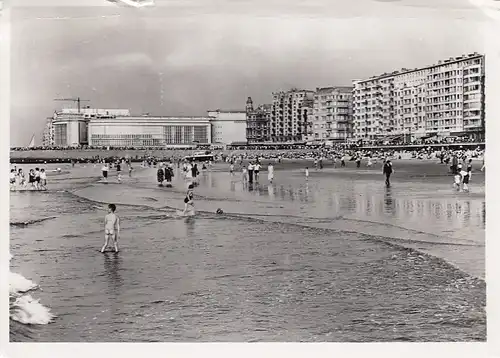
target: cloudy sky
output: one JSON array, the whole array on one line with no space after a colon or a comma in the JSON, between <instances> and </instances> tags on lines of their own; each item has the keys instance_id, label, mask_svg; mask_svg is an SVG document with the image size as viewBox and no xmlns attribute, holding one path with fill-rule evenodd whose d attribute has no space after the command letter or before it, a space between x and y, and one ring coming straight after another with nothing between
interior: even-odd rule
<instances>
[{"instance_id":1,"label":"cloudy sky","mask_svg":"<svg viewBox=\"0 0 500 358\"><path fill-rule=\"evenodd\" d=\"M73 103L53 102L55 98L79 96L90 101L91 107L108 108L129 108L135 114L146 113L168 115L205 115L207 109L242 109L249 95L258 103L270 103L272 91L294 87L313 89L318 86L349 85L354 80L405 67L410 68L434 63L438 60L467 53L484 51L483 28L484 15L466 0L312 0L308 1L276 0L187 0L180 1L156 0L156 7L138 9L123 7L104 0L74 0L71 7L62 7L64 0L43 0L44 7L33 7L34 0L17 0L11 14L11 146L26 145L34 132L39 143L46 119L58 107Z\"/></svg>"}]
</instances>

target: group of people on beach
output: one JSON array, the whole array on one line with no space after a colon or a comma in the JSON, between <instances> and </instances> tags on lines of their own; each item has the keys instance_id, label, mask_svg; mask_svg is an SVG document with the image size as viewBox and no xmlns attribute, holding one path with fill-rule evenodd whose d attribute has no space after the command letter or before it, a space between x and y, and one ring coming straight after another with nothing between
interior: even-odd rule
<instances>
[{"instance_id":1,"label":"group of people on beach","mask_svg":"<svg viewBox=\"0 0 500 358\"><path fill-rule=\"evenodd\" d=\"M131 162L131 161L120 158L122 159L117 159L109 163L104 160L102 160L102 166L101 168L103 181L107 183L109 170L115 167L117 174L117 179L118 183L121 183L122 179L122 166L123 166L127 165L128 169L128 176L132 178L132 174L133 168Z\"/></svg>"},{"instance_id":2,"label":"group of people on beach","mask_svg":"<svg viewBox=\"0 0 500 358\"><path fill-rule=\"evenodd\" d=\"M28 173L28 177L27 181L24 171L20 168L14 167L16 168L11 168L10 175L10 190L14 191L17 190L46 190L47 180L46 172L44 168L40 168L30 169Z\"/></svg>"},{"instance_id":3,"label":"group of people on beach","mask_svg":"<svg viewBox=\"0 0 500 358\"><path fill-rule=\"evenodd\" d=\"M349 152L327 152L319 150L312 155L313 166L317 170L323 169L325 160L331 160L335 169L338 164L341 168L346 167L346 161L354 161L357 169L361 167L362 158L366 158L366 166L371 167L381 160L382 164L382 173L385 178L385 187L391 187L390 177L394 172L391 156L401 159L401 154L373 153ZM444 151L432 154L434 158L439 158L441 162L447 164L451 163L450 169L454 179L453 187L458 191L462 190L465 192L469 192L469 184L472 172L472 160L470 154L463 151ZM245 184L258 183L262 165L262 157L256 156L249 158L243 155L237 155L217 158L229 164L229 172L232 177L236 174L236 165L238 165L241 176L241 181ZM200 173L198 163L194 162L177 160L177 167L187 185L187 190L184 199L184 210L177 212L182 216L194 216L194 188L198 183L197 178ZM105 220L105 244L101 250L103 253L112 240L116 252L118 252L119 219L115 213L116 207L113 203L108 206L108 213ZM149 167L158 165L157 180L160 186L171 186L174 175L174 161L170 160L165 163L159 160L147 161L144 165ZM268 180L271 184L274 179L274 167L273 162L269 162L267 168ZM280 163L287 156L279 155L274 158L276 163ZM212 162L202 164L203 171L211 167ZM307 181L309 177L309 167L305 167L304 173ZM467 163L465 171L459 161L465 162L467 158ZM120 163L115 163L118 174L120 171ZM217 209L217 214L223 213L222 209ZM481 170L484 170L484 160ZM243 164L248 160L248 165Z\"/></svg>"}]
</instances>

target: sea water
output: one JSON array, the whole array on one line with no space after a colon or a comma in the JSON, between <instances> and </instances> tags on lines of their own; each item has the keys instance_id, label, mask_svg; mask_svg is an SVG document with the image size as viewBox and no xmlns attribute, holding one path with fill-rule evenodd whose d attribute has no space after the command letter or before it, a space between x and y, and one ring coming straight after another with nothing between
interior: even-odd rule
<instances>
[{"instance_id":1,"label":"sea water","mask_svg":"<svg viewBox=\"0 0 500 358\"><path fill-rule=\"evenodd\" d=\"M356 170L349 162L347 169L312 170L308 181L300 169L276 170L274 183L269 185L265 174L254 185L244 185L239 175L230 176L223 166L212 172L203 172L195 189L196 218L183 218L176 214L182 208L186 185L177 169L173 189L157 187L155 168L140 168L130 178L125 174L120 185L112 174L107 185L99 180L99 169L89 165L68 166L59 174L49 172L47 192L11 192L11 341L85 341L89 342L132 341L429 341L485 341L486 335L484 265L484 177L476 176L469 194L453 192L443 167L443 176L430 180L414 175L411 164L399 171L390 189L384 187L380 168ZM98 253L103 241L103 219L111 202L116 204L121 223L120 253ZM223 209L224 215L216 214L217 207Z\"/></svg>"}]
</instances>

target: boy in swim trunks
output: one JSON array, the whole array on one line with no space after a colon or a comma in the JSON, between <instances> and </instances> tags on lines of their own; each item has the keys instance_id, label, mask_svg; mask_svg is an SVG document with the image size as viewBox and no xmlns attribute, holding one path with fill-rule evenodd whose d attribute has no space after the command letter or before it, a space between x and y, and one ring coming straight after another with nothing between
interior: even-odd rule
<instances>
[{"instance_id":1,"label":"boy in swim trunks","mask_svg":"<svg viewBox=\"0 0 500 358\"><path fill-rule=\"evenodd\" d=\"M115 213L116 207L114 204L108 204L108 213L105 217L105 243L100 251L103 253L107 247L110 239L110 237L113 241L115 252L119 252L117 242L120 231L120 222L118 217Z\"/></svg>"}]
</instances>

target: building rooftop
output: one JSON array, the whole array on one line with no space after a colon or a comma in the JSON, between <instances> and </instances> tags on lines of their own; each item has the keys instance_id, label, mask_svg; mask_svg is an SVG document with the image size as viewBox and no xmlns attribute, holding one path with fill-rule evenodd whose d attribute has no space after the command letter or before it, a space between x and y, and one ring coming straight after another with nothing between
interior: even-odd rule
<instances>
[{"instance_id":1,"label":"building rooftop","mask_svg":"<svg viewBox=\"0 0 500 358\"><path fill-rule=\"evenodd\" d=\"M418 71L449 64L455 63L461 61L485 56L476 52L473 53L467 54L456 57L451 57L445 60L441 60L434 64L412 69L402 68L401 70L397 70L389 73L385 73L378 75L372 76L367 79L361 80L356 80L352 83L359 83L368 82L372 80L386 78Z\"/></svg>"},{"instance_id":2,"label":"building rooftop","mask_svg":"<svg viewBox=\"0 0 500 358\"><path fill-rule=\"evenodd\" d=\"M206 112L210 112L227 113L246 113L246 110L240 110L242 109L234 110L226 110L217 109L213 110L210 110Z\"/></svg>"},{"instance_id":3,"label":"building rooftop","mask_svg":"<svg viewBox=\"0 0 500 358\"><path fill-rule=\"evenodd\" d=\"M332 86L330 87L316 88L316 93L318 94L329 93L333 91L346 92L350 92L353 90L353 86Z\"/></svg>"}]
</instances>

